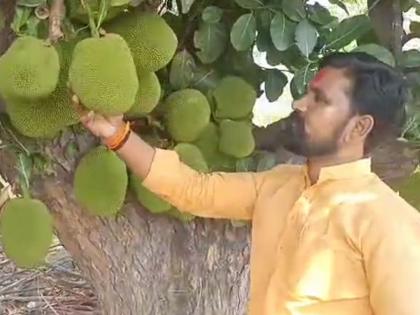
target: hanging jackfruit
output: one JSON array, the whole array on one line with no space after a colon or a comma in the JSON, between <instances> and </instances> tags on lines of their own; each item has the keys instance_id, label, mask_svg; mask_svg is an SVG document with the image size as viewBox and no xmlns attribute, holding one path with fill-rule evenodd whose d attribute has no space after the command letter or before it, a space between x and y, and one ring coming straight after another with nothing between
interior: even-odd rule
<instances>
[{"instance_id":1,"label":"hanging jackfruit","mask_svg":"<svg viewBox=\"0 0 420 315\"><path fill-rule=\"evenodd\" d=\"M126 114L127 117L133 118L137 118L145 115L150 113L157 105L160 99L161 93L161 88L159 80L155 73L150 72L148 73L140 73L138 77L139 81L139 86L134 105L130 109Z\"/></svg>"},{"instance_id":2,"label":"hanging jackfruit","mask_svg":"<svg viewBox=\"0 0 420 315\"><path fill-rule=\"evenodd\" d=\"M205 96L200 91L192 89L185 89L174 92L168 96L165 102L165 124L169 133L176 142L191 142L197 139L200 134L208 124L210 120L211 111L210 106Z\"/></svg>"},{"instance_id":3,"label":"hanging jackfruit","mask_svg":"<svg viewBox=\"0 0 420 315\"><path fill-rule=\"evenodd\" d=\"M5 54L0 57L0 94L5 98L12 98L16 100L31 100L47 96L54 91L57 85L59 76L60 69L59 58L56 49L42 40L31 36L23 36L17 38L8 49Z\"/></svg>"},{"instance_id":4,"label":"hanging jackfruit","mask_svg":"<svg viewBox=\"0 0 420 315\"><path fill-rule=\"evenodd\" d=\"M179 143L174 147L174 151L178 153L180 160L192 168L198 171L203 172L208 172L208 166L205 160L203 155L198 147L190 143Z\"/></svg>"},{"instance_id":5,"label":"hanging jackfruit","mask_svg":"<svg viewBox=\"0 0 420 315\"><path fill-rule=\"evenodd\" d=\"M125 41L121 36L114 34L108 34L100 38L88 38L78 42L74 50L71 65L69 71L69 80L72 90L79 98L81 102L86 108L105 115L116 115L125 113L133 106L139 85L135 65L130 50Z\"/></svg>"},{"instance_id":6,"label":"hanging jackfruit","mask_svg":"<svg viewBox=\"0 0 420 315\"><path fill-rule=\"evenodd\" d=\"M171 209L171 204L162 199L158 196L145 187L143 185L140 179L132 173L130 173L130 185L135 194L138 201L148 210L152 213L160 213L165 212Z\"/></svg>"},{"instance_id":7,"label":"hanging jackfruit","mask_svg":"<svg viewBox=\"0 0 420 315\"><path fill-rule=\"evenodd\" d=\"M246 121L235 121L227 119L220 122L220 142L219 147L221 152L236 158L241 158L245 157L249 155L254 151L255 147L255 142L254 137L252 131L252 126L250 122Z\"/></svg>"},{"instance_id":8,"label":"hanging jackfruit","mask_svg":"<svg viewBox=\"0 0 420 315\"><path fill-rule=\"evenodd\" d=\"M213 96L215 100L216 106L215 117L222 119L240 119L248 117L251 113L256 100L257 94L253 87L242 78L235 76L226 76L218 83L213 92Z\"/></svg>"},{"instance_id":9,"label":"hanging jackfruit","mask_svg":"<svg viewBox=\"0 0 420 315\"><path fill-rule=\"evenodd\" d=\"M20 268L32 268L41 265L45 257L52 242L53 234L53 226L51 216L45 204L38 200L25 197L12 199L6 203L0 217L0 229L2 237L2 243L5 254Z\"/></svg>"},{"instance_id":10,"label":"hanging jackfruit","mask_svg":"<svg viewBox=\"0 0 420 315\"><path fill-rule=\"evenodd\" d=\"M178 44L178 40L175 33L163 18L157 14L149 12L142 12L134 10L120 16L103 27L109 32L119 34L126 40L132 52L136 65L141 72L154 72L166 66L171 60L175 53Z\"/></svg>"},{"instance_id":11,"label":"hanging jackfruit","mask_svg":"<svg viewBox=\"0 0 420 315\"><path fill-rule=\"evenodd\" d=\"M122 207L125 199L128 182L128 177L126 167L123 161L113 151L109 150L103 146L98 146L87 153L80 161L75 171L74 180L74 192L76 200L91 214L101 216L114 216Z\"/></svg>"}]
</instances>

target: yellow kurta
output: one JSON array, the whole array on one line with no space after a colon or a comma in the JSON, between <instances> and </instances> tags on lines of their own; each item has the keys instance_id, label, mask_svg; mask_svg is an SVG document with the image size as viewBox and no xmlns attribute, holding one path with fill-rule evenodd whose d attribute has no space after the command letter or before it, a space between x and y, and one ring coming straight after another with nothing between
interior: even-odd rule
<instances>
[{"instance_id":1,"label":"yellow kurta","mask_svg":"<svg viewBox=\"0 0 420 315\"><path fill-rule=\"evenodd\" d=\"M147 187L180 209L202 217L252 220L251 273L249 315L420 315L420 214L396 194L371 171L370 158L322 169L318 181L311 186L304 166L280 165L268 171L253 173L228 173L218 172L207 174L198 173L181 162L174 151L157 149L150 171L143 183Z\"/></svg>"}]
</instances>

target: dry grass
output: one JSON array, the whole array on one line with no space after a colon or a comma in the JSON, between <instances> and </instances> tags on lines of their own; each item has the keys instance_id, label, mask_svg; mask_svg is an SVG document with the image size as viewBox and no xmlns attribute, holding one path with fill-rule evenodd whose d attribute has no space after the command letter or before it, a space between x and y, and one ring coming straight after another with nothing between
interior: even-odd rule
<instances>
[{"instance_id":1,"label":"dry grass","mask_svg":"<svg viewBox=\"0 0 420 315\"><path fill-rule=\"evenodd\" d=\"M95 295L92 289L82 276L69 255L61 245L58 244L51 247L46 264L34 270L25 270L17 268L13 262L8 259L0 249L0 315L42 315L46 314L51 315L95 315L100 314L96 309L96 300Z\"/></svg>"}]
</instances>

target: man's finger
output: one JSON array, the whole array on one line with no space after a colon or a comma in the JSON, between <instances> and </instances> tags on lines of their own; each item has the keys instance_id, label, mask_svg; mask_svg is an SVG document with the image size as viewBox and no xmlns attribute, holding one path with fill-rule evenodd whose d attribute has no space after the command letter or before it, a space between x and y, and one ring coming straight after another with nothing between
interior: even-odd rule
<instances>
[{"instance_id":1,"label":"man's finger","mask_svg":"<svg viewBox=\"0 0 420 315\"><path fill-rule=\"evenodd\" d=\"M71 99L73 106L79 115L79 116L83 116L82 117L89 113L87 109L86 109L82 106L78 97L76 94L73 94Z\"/></svg>"}]
</instances>

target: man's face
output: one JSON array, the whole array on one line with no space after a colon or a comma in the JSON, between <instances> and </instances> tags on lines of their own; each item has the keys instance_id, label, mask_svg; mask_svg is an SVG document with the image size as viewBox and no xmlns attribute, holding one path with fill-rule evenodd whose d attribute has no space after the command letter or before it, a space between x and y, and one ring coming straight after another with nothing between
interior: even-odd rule
<instances>
[{"instance_id":1,"label":"man's face","mask_svg":"<svg viewBox=\"0 0 420 315\"><path fill-rule=\"evenodd\" d=\"M351 117L351 107L350 100L351 82L349 78L344 74L343 70L328 67L320 70L313 80L308 85L308 91L304 96L293 104L294 112L287 118L283 121L285 134L283 134L285 148L296 154L308 157L313 157L331 155L337 152L343 144L342 140L344 136L345 132L349 132L348 123Z\"/></svg>"}]
</instances>

